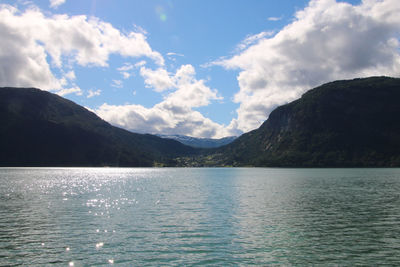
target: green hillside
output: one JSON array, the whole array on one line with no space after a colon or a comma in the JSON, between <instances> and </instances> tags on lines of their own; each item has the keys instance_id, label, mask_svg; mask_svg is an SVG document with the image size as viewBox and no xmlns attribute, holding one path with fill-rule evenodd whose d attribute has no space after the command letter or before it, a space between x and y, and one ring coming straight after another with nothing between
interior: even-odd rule
<instances>
[{"instance_id":1,"label":"green hillside","mask_svg":"<svg viewBox=\"0 0 400 267\"><path fill-rule=\"evenodd\" d=\"M244 134L232 143L202 157L199 163L207 165L234 166L312 167L369 167L400 166L400 79L381 77L332 82L313 89L304 94L300 99L275 109L259 129Z\"/></svg>"}]
</instances>

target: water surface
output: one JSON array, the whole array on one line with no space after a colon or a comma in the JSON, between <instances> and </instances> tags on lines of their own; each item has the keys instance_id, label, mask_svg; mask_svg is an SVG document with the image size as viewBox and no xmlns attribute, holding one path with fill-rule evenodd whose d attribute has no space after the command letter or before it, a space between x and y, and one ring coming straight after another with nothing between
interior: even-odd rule
<instances>
[{"instance_id":1,"label":"water surface","mask_svg":"<svg viewBox=\"0 0 400 267\"><path fill-rule=\"evenodd\" d=\"M222 266L253 265L400 265L400 169L294 169L238 168L182 169L166 168L1 168L0 173L0 266L97 266L106 265L125 266L198 265Z\"/></svg>"}]
</instances>

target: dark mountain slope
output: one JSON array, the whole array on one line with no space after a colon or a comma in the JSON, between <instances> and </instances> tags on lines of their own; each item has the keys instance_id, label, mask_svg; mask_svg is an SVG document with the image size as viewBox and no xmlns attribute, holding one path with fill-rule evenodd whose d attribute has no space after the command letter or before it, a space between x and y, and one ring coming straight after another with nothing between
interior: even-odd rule
<instances>
[{"instance_id":1,"label":"dark mountain slope","mask_svg":"<svg viewBox=\"0 0 400 267\"><path fill-rule=\"evenodd\" d=\"M300 99L274 110L260 128L243 135L232 143L218 150L211 156L217 164L240 166L248 165L259 166L312 167L347 167L400 166L400 79L381 77L332 82L311 90L304 94Z\"/></svg>"},{"instance_id":2,"label":"dark mountain slope","mask_svg":"<svg viewBox=\"0 0 400 267\"><path fill-rule=\"evenodd\" d=\"M73 102L53 94L33 88L0 88L0 166L152 166L155 162L167 164L175 157L192 154L195 150L176 141L165 139L150 135L135 134L110 125L91 112Z\"/></svg>"}]
</instances>

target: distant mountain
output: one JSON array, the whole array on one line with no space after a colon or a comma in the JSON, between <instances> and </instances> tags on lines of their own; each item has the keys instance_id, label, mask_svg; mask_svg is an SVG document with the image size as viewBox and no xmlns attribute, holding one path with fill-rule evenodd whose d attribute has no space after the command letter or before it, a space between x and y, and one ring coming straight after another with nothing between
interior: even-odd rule
<instances>
[{"instance_id":1,"label":"distant mountain","mask_svg":"<svg viewBox=\"0 0 400 267\"><path fill-rule=\"evenodd\" d=\"M192 147L186 146L179 142L150 135L137 134L112 126L93 113L78 105L57 95L34 88L0 88L0 166L139 166L174 165L173 157L192 155L196 151Z\"/></svg>"},{"instance_id":2,"label":"distant mountain","mask_svg":"<svg viewBox=\"0 0 400 267\"><path fill-rule=\"evenodd\" d=\"M156 135L163 138L165 138L172 139L180 142L183 144L197 148L216 148L221 146L226 145L232 142L237 138L236 136L226 137L218 139L204 138L197 138L188 136L180 135Z\"/></svg>"},{"instance_id":3,"label":"distant mountain","mask_svg":"<svg viewBox=\"0 0 400 267\"><path fill-rule=\"evenodd\" d=\"M400 79L381 77L332 82L313 89L304 94L300 99L275 109L259 129L244 134L232 143L216 150L197 160L198 164L210 165L296 167L373 167L400 166Z\"/></svg>"}]
</instances>

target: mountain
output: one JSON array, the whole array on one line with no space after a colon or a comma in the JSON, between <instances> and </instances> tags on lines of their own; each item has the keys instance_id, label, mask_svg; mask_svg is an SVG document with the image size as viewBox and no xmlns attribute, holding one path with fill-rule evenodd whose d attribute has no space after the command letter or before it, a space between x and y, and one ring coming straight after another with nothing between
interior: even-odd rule
<instances>
[{"instance_id":1,"label":"mountain","mask_svg":"<svg viewBox=\"0 0 400 267\"><path fill-rule=\"evenodd\" d=\"M88 110L59 96L33 88L0 88L0 166L262 166L287 167L400 167L400 79L384 77L369 78L332 82L313 89L307 92L299 99L275 109L258 129L242 135L229 144L218 148L206 149L197 149L183 144L177 141L151 135L137 134L112 126ZM198 140L186 138L188 142L198 142ZM184 137L174 137L183 141Z\"/></svg>"},{"instance_id":2,"label":"mountain","mask_svg":"<svg viewBox=\"0 0 400 267\"><path fill-rule=\"evenodd\" d=\"M176 141L148 135L134 133L112 126L93 113L78 105L57 95L34 88L0 88L0 166L137 166L174 165L173 157L186 156L194 154L196 149L184 145Z\"/></svg>"},{"instance_id":3,"label":"mountain","mask_svg":"<svg viewBox=\"0 0 400 267\"><path fill-rule=\"evenodd\" d=\"M226 145L234 141L237 137L235 136L226 137L218 139L204 138L199 138L181 135L156 135L163 138L165 138L172 139L178 141L183 144L197 148L215 148Z\"/></svg>"},{"instance_id":4,"label":"mountain","mask_svg":"<svg viewBox=\"0 0 400 267\"><path fill-rule=\"evenodd\" d=\"M213 151L202 158L198 162L217 165L248 166L301 167L377 167L400 166L400 79L383 77L373 77L369 78L332 82L308 91L298 100L276 108L259 128L243 135L230 144Z\"/></svg>"}]
</instances>

